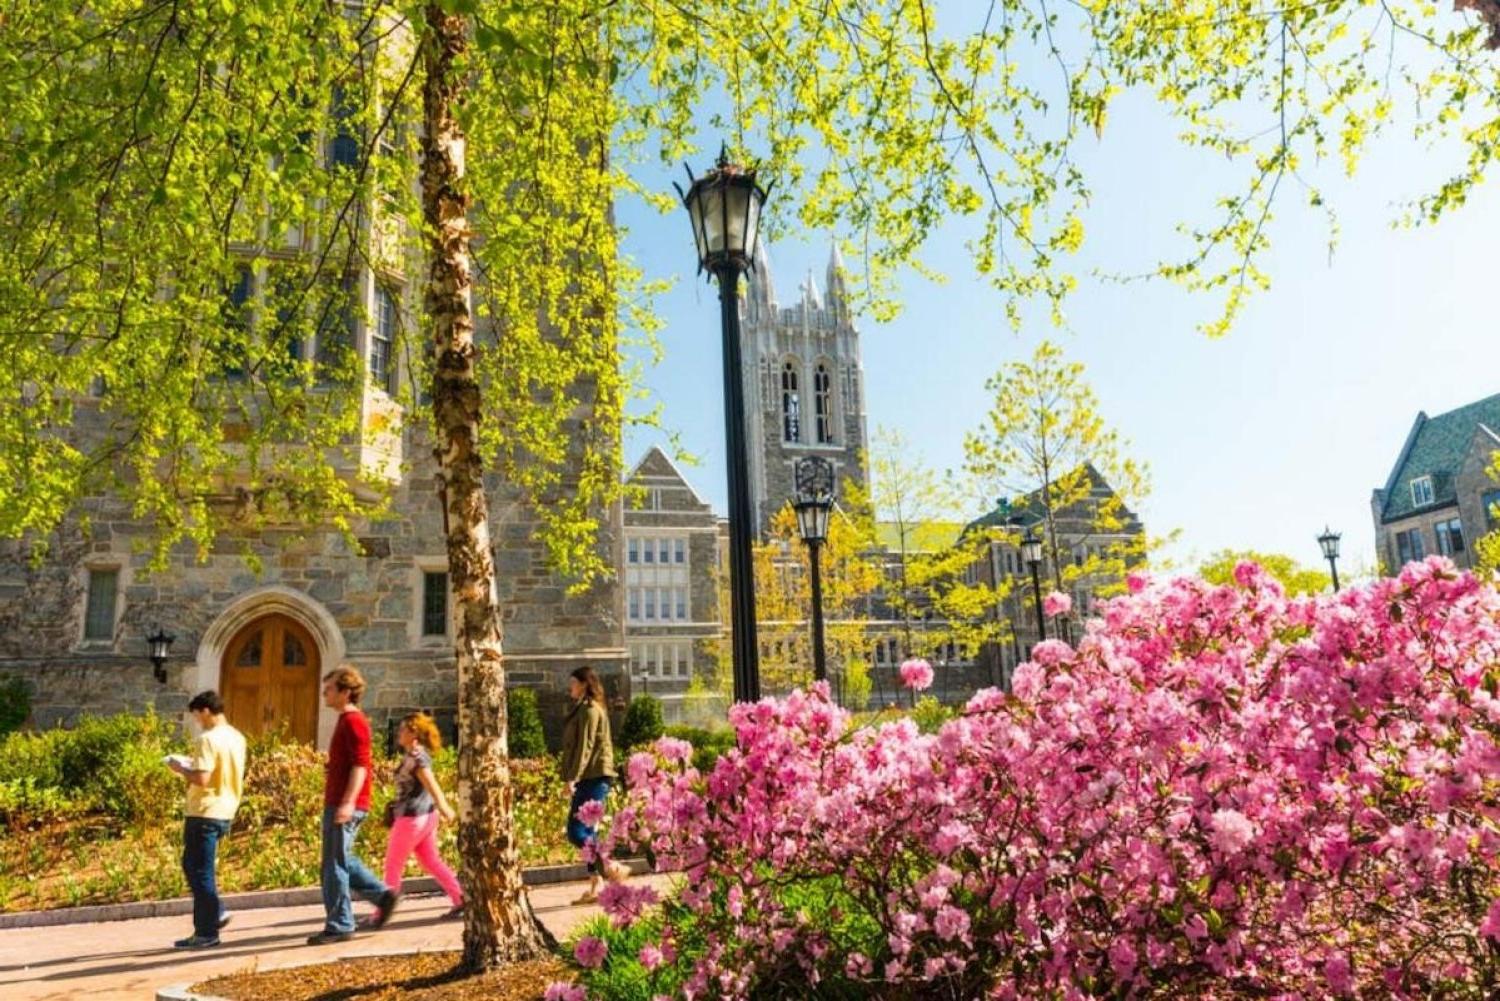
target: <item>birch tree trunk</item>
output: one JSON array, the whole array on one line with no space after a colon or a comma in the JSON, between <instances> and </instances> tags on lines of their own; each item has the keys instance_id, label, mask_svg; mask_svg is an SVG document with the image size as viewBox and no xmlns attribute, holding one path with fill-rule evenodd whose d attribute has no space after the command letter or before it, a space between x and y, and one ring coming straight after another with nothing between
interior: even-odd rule
<instances>
[{"instance_id":1,"label":"birch tree trunk","mask_svg":"<svg viewBox=\"0 0 1500 1001\"><path fill-rule=\"evenodd\" d=\"M465 965L477 970L549 954L556 944L537 919L526 896L512 822L513 792L507 754L505 677L495 571L490 544L483 458L479 448L481 389L476 373L468 197L464 190L465 136L454 114L464 98L465 83L454 67L467 47L467 21L431 3L425 8L422 164L422 200L430 266L424 297L435 346L434 435L443 493L459 692L459 849L466 893L463 951Z\"/></svg>"}]
</instances>

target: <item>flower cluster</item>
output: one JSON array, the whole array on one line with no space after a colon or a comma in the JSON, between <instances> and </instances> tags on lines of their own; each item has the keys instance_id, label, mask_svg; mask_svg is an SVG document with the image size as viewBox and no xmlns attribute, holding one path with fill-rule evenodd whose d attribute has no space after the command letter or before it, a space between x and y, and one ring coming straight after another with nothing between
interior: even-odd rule
<instances>
[{"instance_id":1,"label":"flower cluster","mask_svg":"<svg viewBox=\"0 0 1500 1001\"><path fill-rule=\"evenodd\" d=\"M1131 575L1128 594L1105 604L1076 648L1049 640L1015 673L1012 692L983 691L935 734L923 735L906 719L855 729L822 687L732 709L738 744L703 775L670 740L628 761L629 794L600 850L637 846L682 875L681 891L656 914L661 934L647 948L654 967L677 963L674 988L682 998L748 998L767 983L839 984L865 996L1052 997L1495 997L1500 983L1500 593L1435 558L1391 578L1333 596L1288 598L1258 567L1241 567L1232 586ZM650 898L621 894L606 903L619 924L638 920ZM593 942L580 943L580 962L606 961ZM700 948L677 950L688 928Z\"/></svg>"}]
</instances>

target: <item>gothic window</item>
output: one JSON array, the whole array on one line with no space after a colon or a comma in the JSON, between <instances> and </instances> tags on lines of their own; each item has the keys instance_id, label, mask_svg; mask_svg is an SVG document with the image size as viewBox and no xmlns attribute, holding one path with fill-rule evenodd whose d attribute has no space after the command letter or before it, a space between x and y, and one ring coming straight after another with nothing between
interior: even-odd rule
<instances>
[{"instance_id":1,"label":"gothic window","mask_svg":"<svg viewBox=\"0 0 1500 1001\"><path fill-rule=\"evenodd\" d=\"M800 440L800 406L798 376L793 362L787 361L783 366L781 378L782 402L783 440L787 442L796 442Z\"/></svg>"},{"instance_id":2,"label":"gothic window","mask_svg":"<svg viewBox=\"0 0 1500 1001\"><path fill-rule=\"evenodd\" d=\"M828 444L833 442L833 407L831 389L831 377L826 365L819 363L816 368L814 376L815 405L817 440L818 444Z\"/></svg>"}]
</instances>

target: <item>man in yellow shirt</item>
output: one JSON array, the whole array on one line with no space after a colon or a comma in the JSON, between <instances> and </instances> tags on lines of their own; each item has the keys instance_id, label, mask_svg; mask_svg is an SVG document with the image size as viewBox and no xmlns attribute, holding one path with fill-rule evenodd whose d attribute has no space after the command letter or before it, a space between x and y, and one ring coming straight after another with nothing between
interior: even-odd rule
<instances>
[{"instance_id":1,"label":"man in yellow shirt","mask_svg":"<svg viewBox=\"0 0 1500 1001\"><path fill-rule=\"evenodd\" d=\"M229 921L217 892L215 872L218 842L226 836L243 794L246 747L245 737L225 720L222 698L211 689L194 696L188 707L200 729L191 758L170 757L167 764L187 781L182 867L194 899L194 934L173 944L178 949L199 949L219 946L219 930Z\"/></svg>"}]
</instances>

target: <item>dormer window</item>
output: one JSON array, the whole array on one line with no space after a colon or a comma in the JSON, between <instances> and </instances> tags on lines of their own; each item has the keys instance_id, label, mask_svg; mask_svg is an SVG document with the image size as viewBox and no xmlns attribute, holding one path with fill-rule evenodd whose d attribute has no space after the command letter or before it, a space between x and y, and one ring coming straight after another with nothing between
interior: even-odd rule
<instances>
[{"instance_id":1,"label":"dormer window","mask_svg":"<svg viewBox=\"0 0 1500 1001\"><path fill-rule=\"evenodd\" d=\"M1411 480L1410 484L1413 506L1418 508L1430 505L1434 502L1434 494L1432 476L1423 476Z\"/></svg>"}]
</instances>

